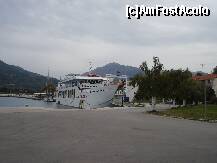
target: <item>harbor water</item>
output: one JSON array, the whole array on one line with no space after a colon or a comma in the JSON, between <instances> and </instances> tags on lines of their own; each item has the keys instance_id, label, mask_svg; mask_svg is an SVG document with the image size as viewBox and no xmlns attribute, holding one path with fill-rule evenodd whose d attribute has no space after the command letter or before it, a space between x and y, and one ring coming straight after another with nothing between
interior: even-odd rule
<instances>
[{"instance_id":1,"label":"harbor water","mask_svg":"<svg viewBox=\"0 0 217 163\"><path fill-rule=\"evenodd\" d=\"M40 107L44 108L67 109L72 109L72 107L62 106L63 105L58 105L54 102L46 102L42 100L35 100L23 98L11 97L0 97L0 109L3 108L8 108L25 107Z\"/></svg>"}]
</instances>

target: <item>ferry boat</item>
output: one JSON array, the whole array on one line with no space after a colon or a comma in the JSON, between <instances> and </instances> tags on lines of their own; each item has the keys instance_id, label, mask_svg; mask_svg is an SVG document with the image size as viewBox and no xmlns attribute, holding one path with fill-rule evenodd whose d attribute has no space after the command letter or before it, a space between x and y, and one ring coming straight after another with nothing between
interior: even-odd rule
<instances>
[{"instance_id":1,"label":"ferry boat","mask_svg":"<svg viewBox=\"0 0 217 163\"><path fill-rule=\"evenodd\" d=\"M58 83L56 95L56 103L58 104L75 107L78 108L90 108L90 109L94 108L105 107L111 105L112 103L113 98L117 90L119 85L118 81L114 78L110 77L101 77L94 75L82 76L74 74L70 74L65 77L67 78L63 80Z\"/></svg>"}]
</instances>

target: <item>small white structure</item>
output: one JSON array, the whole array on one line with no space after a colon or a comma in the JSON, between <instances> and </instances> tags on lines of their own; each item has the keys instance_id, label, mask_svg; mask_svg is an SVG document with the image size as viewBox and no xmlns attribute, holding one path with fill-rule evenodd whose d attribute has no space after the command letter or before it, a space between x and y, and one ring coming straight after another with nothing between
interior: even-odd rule
<instances>
[{"instance_id":1,"label":"small white structure","mask_svg":"<svg viewBox=\"0 0 217 163\"><path fill-rule=\"evenodd\" d=\"M216 98L217 96L217 74L210 74L206 75L200 76L195 76L191 79L201 81L206 81L209 85L210 83L210 85L213 89L215 92Z\"/></svg>"},{"instance_id":2,"label":"small white structure","mask_svg":"<svg viewBox=\"0 0 217 163\"><path fill-rule=\"evenodd\" d=\"M126 93L126 97L129 97L129 102L132 102L133 101L136 94L138 90L138 86L135 87L131 86L128 85L127 88Z\"/></svg>"},{"instance_id":3,"label":"small white structure","mask_svg":"<svg viewBox=\"0 0 217 163\"><path fill-rule=\"evenodd\" d=\"M216 98L217 96L217 78L213 79L212 83L212 87L215 92Z\"/></svg>"},{"instance_id":4,"label":"small white structure","mask_svg":"<svg viewBox=\"0 0 217 163\"><path fill-rule=\"evenodd\" d=\"M130 81L129 81L127 76L126 75L116 76L118 75L107 74L106 77L111 77L117 79L115 80L119 80L120 85L118 86L121 86L120 89L117 90L115 94L115 99L119 100L123 100L121 99L124 98L124 97L129 99L129 102L132 102L134 98L136 93L137 93L138 87L139 86L134 87L130 85Z\"/></svg>"}]
</instances>

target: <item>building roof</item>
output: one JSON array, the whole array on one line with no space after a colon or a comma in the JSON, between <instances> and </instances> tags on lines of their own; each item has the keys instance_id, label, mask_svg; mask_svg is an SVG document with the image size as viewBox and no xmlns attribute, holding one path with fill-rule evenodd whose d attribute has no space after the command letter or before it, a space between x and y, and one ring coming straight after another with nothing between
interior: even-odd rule
<instances>
[{"instance_id":1,"label":"building roof","mask_svg":"<svg viewBox=\"0 0 217 163\"><path fill-rule=\"evenodd\" d=\"M207 74L209 75L197 76L193 76L192 78L193 80L197 80L201 81L214 79L217 78L217 74Z\"/></svg>"}]
</instances>

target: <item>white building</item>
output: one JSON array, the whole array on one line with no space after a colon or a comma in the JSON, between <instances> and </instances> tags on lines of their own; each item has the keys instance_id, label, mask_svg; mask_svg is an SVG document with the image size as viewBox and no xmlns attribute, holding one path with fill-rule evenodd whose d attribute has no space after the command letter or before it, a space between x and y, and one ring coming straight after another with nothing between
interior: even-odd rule
<instances>
[{"instance_id":1,"label":"white building","mask_svg":"<svg viewBox=\"0 0 217 163\"><path fill-rule=\"evenodd\" d=\"M200 76L195 76L194 75L193 80L204 81L208 82L207 83L211 85L211 86L215 92L216 98L217 96L217 74L210 74L206 75Z\"/></svg>"}]
</instances>

